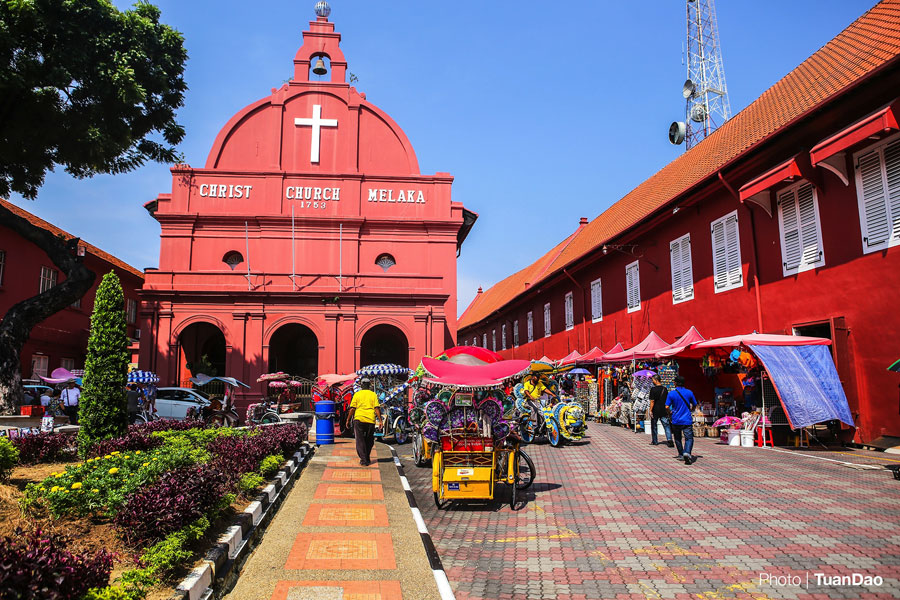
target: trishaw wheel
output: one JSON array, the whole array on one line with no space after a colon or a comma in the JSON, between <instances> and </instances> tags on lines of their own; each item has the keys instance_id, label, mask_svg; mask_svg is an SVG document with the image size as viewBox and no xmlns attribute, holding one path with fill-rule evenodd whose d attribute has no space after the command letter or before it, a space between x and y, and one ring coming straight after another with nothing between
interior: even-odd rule
<instances>
[{"instance_id":1,"label":"trishaw wheel","mask_svg":"<svg viewBox=\"0 0 900 600\"><path fill-rule=\"evenodd\" d=\"M535 435L534 432L534 426L531 420L526 420L528 421L523 421L520 425L521 436L524 442L529 443L533 443Z\"/></svg>"},{"instance_id":2,"label":"trishaw wheel","mask_svg":"<svg viewBox=\"0 0 900 600\"><path fill-rule=\"evenodd\" d=\"M510 506L511 510L516 510L517 502L517 495L518 485L514 484L509 486L510 490Z\"/></svg>"},{"instance_id":3,"label":"trishaw wheel","mask_svg":"<svg viewBox=\"0 0 900 600\"><path fill-rule=\"evenodd\" d=\"M531 486L535 478L536 472L534 464L531 458L523 451L519 450L517 453L518 467L517 472L516 486L520 490L524 490Z\"/></svg>"},{"instance_id":4,"label":"trishaw wheel","mask_svg":"<svg viewBox=\"0 0 900 600\"><path fill-rule=\"evenodd\" d=\"M417 430L413 435L413 453L415 466L420 467L425 466L426 462L424 458L424 440L421 434Z\"/></svg>"},{"instance_id":5,"label":"trishaw wheel","mask_svg":"<svg viewBox=\"0 0 900 600\"><path fill-rule=\"evenodd\" d=\"M405 427L399 423L394 427L394 435L396 443L399 445L405 444L409 439L409 434Z\"/></svg>"},{"instance_id":6,"label":"trishaw wheel","mask_svg":"<svg viewBox=\"0 0 900 600\"><path fill-rule=\"evenodd\" d=\"M272 412L264 413L264 416L260 419L260 423L266 424L277 423L282 421L281 417L277 414Z\"/></svg>"},{"instance_id":7,"label":"trishaw wheel","mask_svg":"<svg viewBox=\"0 0 900 600\"><path fill-rule=\"evenodd\" d=\"M552 419L547 422L547 434L549 443L554 447L558 447L562 445L563 441L562 437L559 430L559 426L555 420Z\"/></svg>"}]
</instances>

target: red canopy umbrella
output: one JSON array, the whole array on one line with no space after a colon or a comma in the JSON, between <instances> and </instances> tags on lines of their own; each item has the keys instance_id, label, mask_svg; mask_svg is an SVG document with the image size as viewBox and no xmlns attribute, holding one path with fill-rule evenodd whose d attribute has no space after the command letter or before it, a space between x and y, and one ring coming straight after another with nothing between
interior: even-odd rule
<instances>
[{"instance_id":1,"label":"red canopy umbrella","mask_svg":"<svg viewBox=\"0 0 900 600\"><path fill-rule=\"evenodd\" d=\"M693 325L689 330L677 340L670 345L657 352L657 357L667 357L672 356L681 352L687 348L692 344L698 343L706 340Z\"/></svg>"},{"instance_id":2,"label":"red canopy umbrella","mask_svg":"<svg viewBox=\"0 0 900 600\"><path fill-rule=\"evenodd\" d=\"M523 360L508 360L490 364L480 365L470 365L460 364L424 357L422 361L422 365L427 373L426 381L448 385L456 385L462 387L494 387L502 384L505 380L523 375L530 369L531 361Z\"/></svg>"},{"instance_id":3,"label":"red canopy umbrella","mask_svg":"<svg viewBox=\"0 0 900 600\"><path fill-rule=\"evenodd\" d=\"M594 348L582 355L580 357L577 362L580 364L595 363L600 361L604 355L604 352L595 346Z\"/></svg>"},{"instance_id":4,"label":"red canopy umbrella","mask_svg":"<svg viewBox=\"0 0 900 600\"><path fill-rule=\"evenodd\" d=\"M615 353L607 353L604 357L604 362L619 362L655 358L657 352L669 345L653 331L642 341L627 351Z\"/></svg>"},{"instance_id":5,"label":"red canopy umbrella","mask_svg":"<svg viewBox=\"0 0 900 600\"><path fill-rule=\"evenodd\" d=\"M456 346L445 350L442 354L448 357L449 361L454 363L474 365L495 363L503 360L499 354L488 349L475 346Z\"/></svg>"},{"instance_id":6,"label":"red canopy umbrella","mask_svg":"<svg viewBox=\"0 0 900 600\"><path fill-rule=\"evenodd\" d=\"M751 333L726 337L716 338L696 343L691 345L691 349L699 349L719 347L735 347L740 345L779 346L820 345L831 345L832 341L826 338L788 335L766 334Z\"/></svg>"},{"instance_id":7,"label":"red canopy umbrella","mask_svg":"<svg viewBox=\"0 0 900 600\"><path fill-rule=\"evenodd\" d=\"M580 361L582 356L578 352L573 350L571 353L559 361L559 366L573 365Z\"/></svg>"}]
</instances>

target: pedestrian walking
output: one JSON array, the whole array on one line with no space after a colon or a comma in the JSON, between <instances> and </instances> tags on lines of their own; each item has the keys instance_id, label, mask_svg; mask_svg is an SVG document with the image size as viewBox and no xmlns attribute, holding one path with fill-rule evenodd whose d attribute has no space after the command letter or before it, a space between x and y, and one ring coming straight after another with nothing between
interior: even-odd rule
<instances>
[{"instance_id":1,"label":"pedestrian walking","mask_svg":"<svg viewBox=\"0 0 900 600\"><path fill-rule=\"evenodd\" d=\"M376 423L380 424L382 418L379 400L372 388L371 379L363 378L360 382L361 389L353 395L348 416L348 422L352 423L360 465L367 466L371 464L370 457L371 451L374 445L374 435Z\"/></svg>"},{"instance_id":2,"label":"pedestrian walking","mask_svg":"<svg viewBox=\"0 0 900 600\"><path fill-rule=\"evenodd\" d=\"M70 424L77 425L78 423L79 400L81 393L81 389L77 388L74 380L70 380L66 388L60 394L65 414L69 417Z\"/></svg>"},{"instance_id":3,"label":"pedestrian walking","mask_svg":"<svg viewBox=\"0 0 900 600\"><path fill-rule=\"evenodd\" d=\"M651 404L650 408L651 416L651 434L652 438L651 445L658 445L658 423L662 424L665 432L667 445L673 447L672 435L666 403L668 393L668 389L662 384L660 375L656 374L652 376L653 386L650 390L649 395Z\"/></svg>"},{"instance_id":4,"label":"pedestrian walking","mask_svg":"<svg viewBox=\"0 0 900 600\"><path fill-rule=\"evenodd\" d=\"M685 464L689 465L695 460L692 454L693 442L693 417L692 412L697 408L698 404L693 393L684 387L685 379L679 375L675 377L675 389L667 393L666 405L669 410L671 425L671 431L678 454L677 458L683 459ZM682 435L684 439L684 446L682 446Z\"/></svg>"}]
</instances>

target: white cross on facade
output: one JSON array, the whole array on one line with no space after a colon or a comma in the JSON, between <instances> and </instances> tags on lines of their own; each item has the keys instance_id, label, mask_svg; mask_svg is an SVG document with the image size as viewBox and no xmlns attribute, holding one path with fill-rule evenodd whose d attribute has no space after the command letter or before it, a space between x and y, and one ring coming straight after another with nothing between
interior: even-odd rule
<instances>
[{"instance_id":1,"label":"white cross on facade","mask_svg":"<svg viewBox=\"0 0 900 600\"><path fill-rule=\"evenodd\" d=\"M295 118L295 126L312 126L311 137L310 163L319 163L321 127L338 127L338 119L321 119L321 105L313 105L313 109L312 118Z\"/></svg>"}]
</instances>

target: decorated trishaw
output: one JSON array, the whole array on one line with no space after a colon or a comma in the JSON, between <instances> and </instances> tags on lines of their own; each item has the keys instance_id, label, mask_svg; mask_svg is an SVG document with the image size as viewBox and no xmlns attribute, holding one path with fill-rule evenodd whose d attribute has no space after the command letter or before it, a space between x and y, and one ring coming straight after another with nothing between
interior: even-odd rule
<instances>
[{"instance_id":1,"label":"decorated trishaw","mask_svg":"<svg viewBox=\"0 0 900 600\"><path fill-rule=\"evenodd\" d=\"M142 424L159 419L155 406L155 401L157 393L157 385L160 379L155 373L141 370L132 370L127 375L127 384L137 392L137 396L138 404L136 413L131 416L131 424Z\"/></svg>"},{"instance_id":2,"label":"decorated trishaw","mask_svg":"<svg viewBox=\"0 0 900 600\"><path fill-rule=\"evenodd\" d=\"M239 425L239 416L234 406L234 399L236 391L240 386L249 390L250 386L232 377L209 376L202 373L199 373L190 379L191 383L200 388L216 382L223 384L224 393L221 398L217 395L211 395L209 404L198 411L193 407L188 410L187 418L199 419L208 424L223 426L234 427Z\"/></svg>"},{"instance_id":3,"label":"decorated trishaw","mask_svg":"<svg viewBox=\"0 0 900 600\"><path fill-rule=\"evenodd\" d=\"M552 403L541 403L536 400L528 398L524 391L524 385L520 383L513 388L517 412L522 416L519 420L519 431L523 441L531 443L543 435L553 447L559 447L567 441L582 440L587 430L587 422L583 406L572 398L559 396L559 401ZM552 363L533 361L529 368L530 373L538 375L552 393L558 394L558 388L547 375L560 372Z\"/></svg>"},{"instance_id":4,"label":"decorated trishaw","mask_svg":"<svg viewBox=\"0 0 900 600\"><path fill-rule=\"evenodd\" d=\"M393 436L397 444L403 444L407 442L412 428L409 421L408 405L409 369L395 364L375 364L360 368L356 372L356 381L354 385L354 391L358 389L360 380L364 378L371 380L373 390L378 397L382 412L382 424L380 428L376 426L375 437L382 439L386 436Z\"/></svg>"},{"instance_id":5,"label":"decorated trishaw","mask_svg":"<svg viewBox=\"0 0 900 600\"><path fill-rule=\"evenodd\" d=\"M529 456L520 448L515 418L511 420L504 414L503 407L506 396L503 390L507 383L521 376L529 367L528 361L504 361L481 365L458 364L426 357L422 359L424 393L420 394L420 400L425 400L422 412L424 419L422 434L432 452L432 486L435 505L441 509L446 508L452 500L494 500L497 483L506 484L510 491L510 506L516 509L518 492L530 486L535 476L535 467Z\"/></svg>"}]
</instances>

